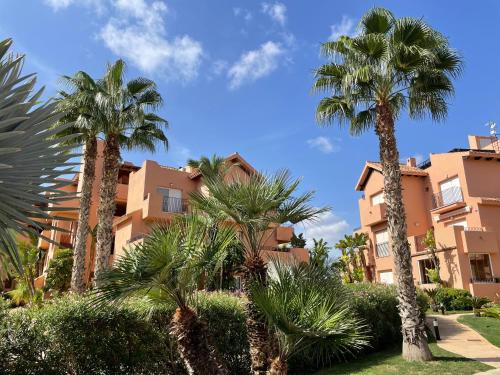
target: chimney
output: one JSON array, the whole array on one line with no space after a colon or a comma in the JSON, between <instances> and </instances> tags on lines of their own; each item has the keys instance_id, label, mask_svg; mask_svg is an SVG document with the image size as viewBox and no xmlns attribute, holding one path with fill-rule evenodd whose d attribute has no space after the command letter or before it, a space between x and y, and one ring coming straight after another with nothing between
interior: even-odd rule
<instances>
[{"instance_id":1,"label":"chimney","mask_svg":"<svg viewBox=\"0 0 500 375\"><path fill-rule=\"evenodd\" d=\"M406 165L410 167L416 167L416 159L415 157L411 157L407 159Z\"/></svg>"}]
</instances>

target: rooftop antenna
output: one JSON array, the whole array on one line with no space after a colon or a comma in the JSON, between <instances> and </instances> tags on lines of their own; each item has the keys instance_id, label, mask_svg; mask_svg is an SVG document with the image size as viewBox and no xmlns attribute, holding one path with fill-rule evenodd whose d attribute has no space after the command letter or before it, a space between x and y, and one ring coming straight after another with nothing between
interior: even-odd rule
<instances>
[{"instance_id":1,"label":"rooftop antenna","mask_svg":"<svg viewBox=\"0 0 500 375\"><path fill-rule=\"evenodd\" d=\"M490 128L490 134L491 136L496 138L497 135L496 130L496 123L492 121L489 121L484 125Z\"/></svg>"}]
</instances>

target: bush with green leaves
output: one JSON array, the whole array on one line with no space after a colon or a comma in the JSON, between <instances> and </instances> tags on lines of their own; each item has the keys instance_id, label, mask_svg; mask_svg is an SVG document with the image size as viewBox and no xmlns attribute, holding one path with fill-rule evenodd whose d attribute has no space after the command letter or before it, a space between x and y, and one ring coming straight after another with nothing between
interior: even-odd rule
<instances>
[{"instance_id":1,"label":"bush with green leaves","mask_svg":"<svg viewBox=\"0 0 500 375\"><path fill-rule=\"evenodd\" d=\"M435 298L437 304L444 306L446 310L472 310L471 293L463 289L453 288L438 288Z\"/></svg>"},{"instance_id":2,"label":"bush with green leaves","mask_svg":"<svg viewBox=\"0 0 500 375\"><path fill-rule=\"evenodd\" d=\"M44 287L44 291L49 291L59 293L66 291L69 289L71 281L71 277L73 262L73 251L70 249L61 248L56 250L54 257L50 260Z\"/></svg>"},{"instance_id":3,"label":"bush with green leaves","mask_svg":"<svg viewBox=\"0 0 500 375\"><path fill-rule=\"evenodd\" d=\"M66 296L47 301L41 308L30 308L18 309L7 314L0 314L0 373L8 375L28 374L32 375L87 374L184 374L185 370L176 350L175 341L169 334L169 323L175 307L161 306L151 309L151 304L138 299L119 305L109 304L97 309L93 306L91 297ZM207 294L199 293L196 297L199 314L207 320L209 329L232 374L247 374L249 367L249 355L242 301L235 297L220 293Z\"/></svg>"}]
</instances>

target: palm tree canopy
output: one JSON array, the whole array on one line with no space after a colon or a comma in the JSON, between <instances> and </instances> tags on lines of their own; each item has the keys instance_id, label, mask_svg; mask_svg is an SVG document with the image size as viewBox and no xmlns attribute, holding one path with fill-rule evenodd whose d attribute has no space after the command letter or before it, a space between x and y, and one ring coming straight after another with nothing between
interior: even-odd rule
<instances>
[{"instance_id":1,"label":"palm tree canopy","mask_svg":"<svg viewBox=\"0 0 500 375\"><path fill-rule=\"evenodd\" d=\"M325 267L317 267L304 263L291 265L283 263L276 259L273 262L275 271L274 276L269 279L267 286L253 285L253 297L257 306L277 333L280 355L286 359L314 345L314 352L320 354L341 356L347 353L353 353L368 345L368 329L362 321L355 317L348 304L349 296L337 275L332 275Z\"/></svg>"},{"instance_id":2,"label":"palm tree canopy","mask_svg":"<svg viewBox=\"0 0 500 375\"><path fill-rule=\"evenodd\" d=\"M4 252L11 260L18 273L22 273L22 269L14 240L15 232L39 236L43 230L53 228L48 222L53 218L65 220L53 215L67 208L57 206L62 200L72 198L60 189L71 182L59 179L62 175L74 173L73 168L76 163L69 163L70 159L79 155L70 154L71 147L65 146L75 135L69 134L62 138L54 139L55 134L68 128L71 124L62 125L57 131L50 128L64 115L58 112L54 102L49 102L39 105L43 89L33 92L36 81L34 74L21 76L24 56L14 56L7 53L13 41L9 39L0 42L0 198L0 252Z\"/></svg>"},{"instance_id":3,"label":"palm tree canopy","mask_svg":"<svg viewBox=\"0 0 500 375\"><path fill-rule=\"evenodd\" d=\"M123 60L117 60L114 64L109 65L103 78L98 81L99 91L95 97L96 102L103 117L103 125L102 132L106 135L110 134L116 136L121 146L127 149L143 149L151 152L155 150L155 144L159 142L168 148L168 141L162 129L168 126L168 122L154 113L163 103L162 97L158 91L154 82L145 78L137 78L124 83L124 74L125 64Z\"/></svg>"},{"instance_id":4,"label":"palm tree canopy","mask_svg":"<svg viewBox=\"0 0 500 375\"><path fill-rule=\"evenodd\" d=\"M143 243L125 251L124 255L118 259L113 268L104 272L100 285L96 292L96 302L101 303L108 301L120 301L130 296L148 296L152 301L161 302L173 302L179 306L185 306L188 299L196 288L200 277L207 268L207 264L217 264L214 270L215 273L222 263L229 248L238 242L235 233L231 227L218 225L210 219L198 216L183 216L176 218L173 222L158 224L145 239Z\"/></svg>"},{"instance_id":5,"label":"palm tree canopy","mask_svg":"<svg viewBox=\"0 0 500 375\"><path fill-rule=\"evenodd\" d=\"M203 155L199 160L189 159L187 164L191 167L199 170L202 176L209 178L214 178L218 176L223 176L227 171L229 167L223 157L218 156L214 154L209 158Z\"/></svg>"},{"instance_id":6,"label":"palm tree canopy","mask_svg":"<svg viewBox=\"0 0 500 375\"><path fill-rule=\"evenodd\" d=\"M313 91L327 92L329 96L320 101L316 113L318 122L328 125L335 121L349 124L351 133L357 135L373 127L375 123L377 105L384 105L389 107L395 118L403 108L407 108L410 118L420 118L429 114L435 120L442 120L447 114L447 98L454 93L451 79L459 75L462 67L462 60L458 53L450 47L447 39L420 19L406 17L397 19L390 11L382 8L374 8L363 16L358 27L358 35L351 37L342 35L338 40L326 42L322 46L322 53L333 61L320 67L316 72L316 80L313 86Z\"/></svg>"},{"instance_id":7,"label":"palm tree canopy","mask_svg":"<svg viewBox=\"0 0 500 375\"><path fill-rule=\"evenodd\" d=\"M314 207L310 204L315 192L308 192L294 196L300 183L300 179L291 179L289 171L284 170L271 175L266 175L258 173L253 173L246 177L236 177L229 180L214 178L204 178L210 194L208 196L198 192L191 194L191 200L194 206L202 211L219 220L230 220L239 225L242 230L244 244L247 249L254 252L259 252L270 234L268 230L272 225L290 223L294 224L317 218L320 214L328 211L329 207L319 208Z\"/></svg>"},{"instance_id":8,"label":"palm tree canopy","mask_svg":"<svg viewBox=\"0 0 500 375\"><path fill-rule=\"evenodd\" d=\"M85 143L88 139L97 137L102 130L104 120L96 102L96 96L99 91L99 87L93 78L87 73L83 71L79 71L72 76L61 76L61 82L69 89L59 91L59 96L57 99L57 108L66 115L59 121L59 124L72 123L72 126L66 128L58 133L56 137L64 137L69 134L77 134L71 140L71 144L75 146L80 146Z\"/></svg>"}]
</instances>

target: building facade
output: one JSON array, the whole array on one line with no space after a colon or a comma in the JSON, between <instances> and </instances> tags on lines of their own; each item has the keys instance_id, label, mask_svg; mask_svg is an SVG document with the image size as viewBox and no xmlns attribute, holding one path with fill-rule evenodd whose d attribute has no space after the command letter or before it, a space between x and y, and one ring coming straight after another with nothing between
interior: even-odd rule
<instances>
[{"instance_id":1,"label":"building facade","mask_svg":"<svg viewBox=\"0 0 500 375\"><path fill-rule=\"evenodd\" d=\"M403 197L406 214L408 240L410 244L414 279L417 286L427 288L433 287L425 269L434 268L428 251L421 242L429 229L433 229L440 266L440 276L447 286L466 289L475 295L493 298L500 292L500 144L497 137L469 136L469 149L454 149L445 153L430 154L429 159L417 165L415 158L409 158L406 164L401 165ZM363 192L359 205L361 227L356 232L368 234L369 239L366 256L369 270L374 281L392 284L395 280L393 260L388 234L383 189L383 178L381 164L377 162L366 162L355 189Z\"/></svg>"},{"instance_id":2,"label":"building facade","mask_svg":"<svg viewBox=\"0 0 500 375\"><path fill-rule=\"evenodd\" d=\"M128 162L123 162L119 171L116 198L116 209L113 223L114 241L109 260L110 264L121 255L126 247L132 246L143 239L149 232L152 224L162 221L171 221L175 216L190 213L189 194L196 191L207 193L200 172L188 166L179 168L163 166L152 160L145 160L140 167ZM55 230L45 231L44 235L54 242L40 240L37 246L45 252L43 273L37 280L37 286L41 286L50 260L58 247L73 248L78 221L78 210L64 212L58 212L58 216L66 216L66 220L54 220L52 224L57 227L66 229L68 233ZM86 246L85 276L87 284L92 279L95 255L95 239L99 193L103 164L103 143L99 141L96 165L96 180L94 184L89 222L89 233ZM306 249L293 248L283 252L282 244L289 243L293 233L292 226L279 226L274 228L262 251L263 258L267 260L272 256L288 259L296 259L300 261L307 261L309 256ZM229 165L228 178L241 177L255 172L254 168L241 157L237 152L225 158ZM76 194L81 190L80 174L76 174L71 183L63 189ZM63 202L63 206L79 208L79 198ZM82 160L81 171L85 167Z\"/></svg>"}]
</instances>

